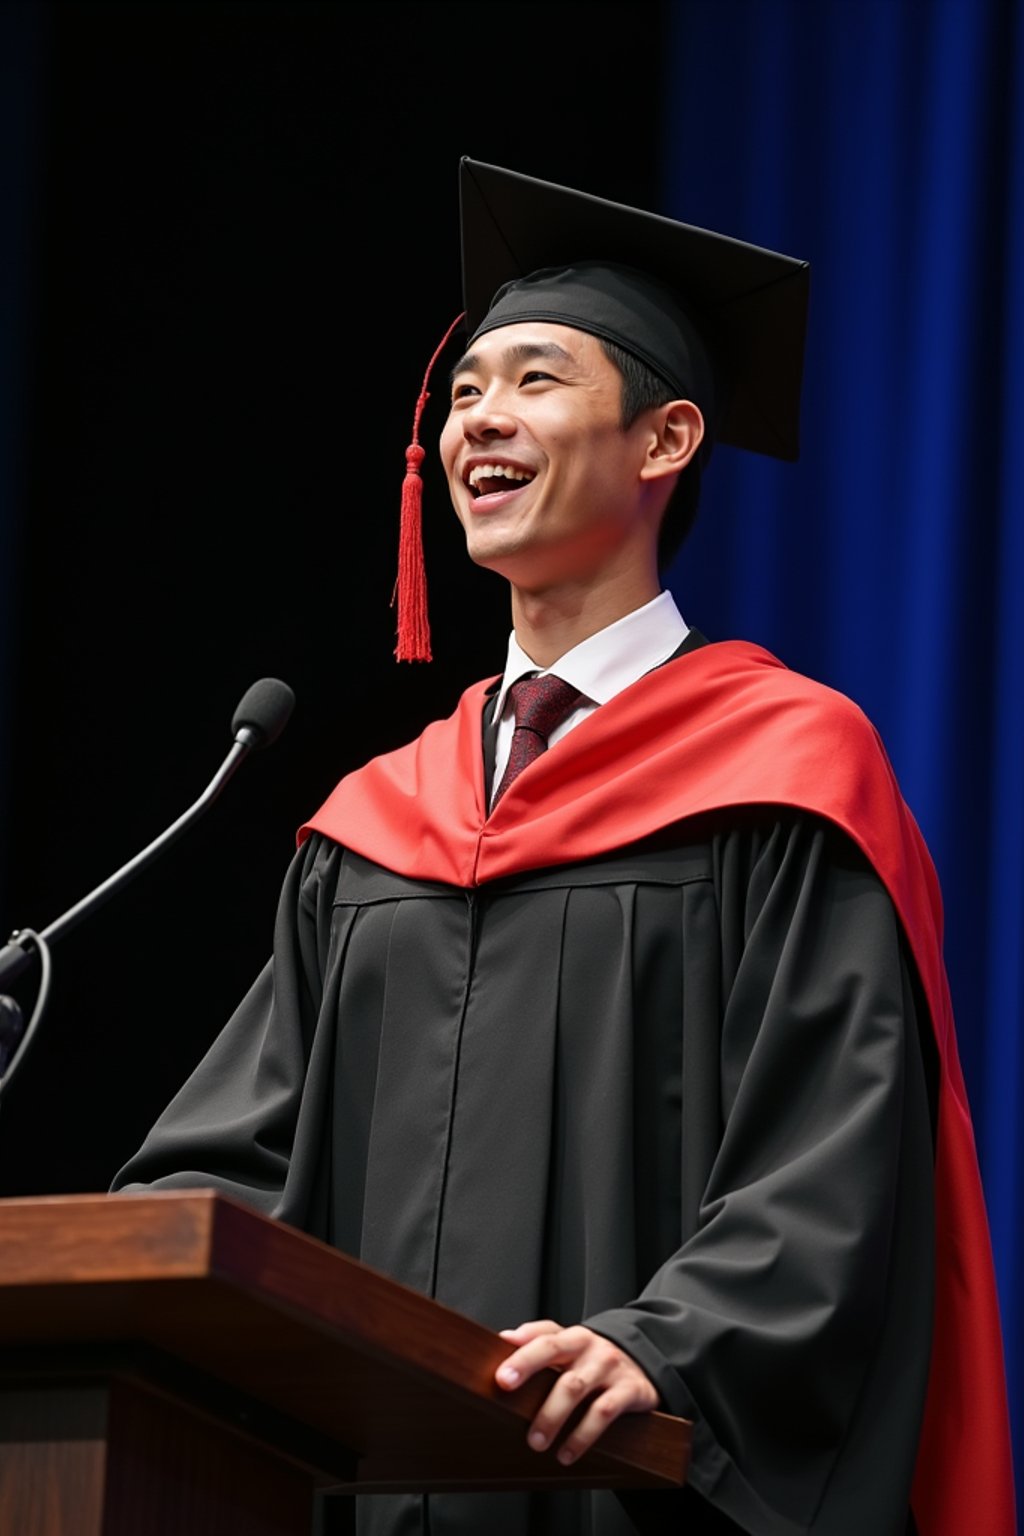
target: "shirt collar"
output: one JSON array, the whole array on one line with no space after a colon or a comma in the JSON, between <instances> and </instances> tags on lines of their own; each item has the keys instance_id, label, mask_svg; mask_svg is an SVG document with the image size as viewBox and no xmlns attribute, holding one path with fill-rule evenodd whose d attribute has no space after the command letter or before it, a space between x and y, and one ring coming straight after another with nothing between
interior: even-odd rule
<instances>
[{"instance_id":1,"label":"shirt collar","mask_svg":"<svg viewBox=\"0 0 1024 1536\"><path fill-rule=\"evenodd\" d=\"M671 656L687 636L689 630L670 592L663 591L655 598L577 644L546 669L539 668L520 646L513 631L509 638L506 666L496 701L494 719L501 718L510 686L524 675L553 673L598 705L603 704Z\"/></svg>"}]
</instances>

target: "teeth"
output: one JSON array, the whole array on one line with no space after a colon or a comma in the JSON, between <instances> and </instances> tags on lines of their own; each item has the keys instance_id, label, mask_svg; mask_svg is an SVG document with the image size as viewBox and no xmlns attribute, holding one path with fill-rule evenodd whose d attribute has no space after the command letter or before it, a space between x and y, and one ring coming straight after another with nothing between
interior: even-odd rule
<instances>
[{"instance_id":1,"label":"teeth","mask_svg":"<svg viewBox=\"0 0 1024 1536\"><path fill-rule=\"evenodd\" d=\"M516 482L530 481L534 476L532 471L524 470L511 466L496 464L476 465L470 472L467 482L469 486L475 488L481 479L494 477L499 478L504 477Z\"/></svg>"}]
</instances>

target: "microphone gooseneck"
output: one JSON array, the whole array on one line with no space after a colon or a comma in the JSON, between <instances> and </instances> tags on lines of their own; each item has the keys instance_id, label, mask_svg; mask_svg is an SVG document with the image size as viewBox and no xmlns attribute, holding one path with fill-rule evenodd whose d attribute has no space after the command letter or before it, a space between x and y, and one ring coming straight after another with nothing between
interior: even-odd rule
<instances>
[{"instance_id":1,"label":"microphone gooseneck","mask_svg":"<svg viewBox=\"0 0 1024 1536\"><path fill-rule=\"evenodd\" d=\"M39 954L49 975L48 945L66 933L123 887L184 833L215 800L248 754L272 744L281 734L290 717L296 699L291 688L277 678L264 678L251 685L237 706L232 721L233 744L226 758L202 794L176 821L132 859L38 934L28 929L17 930L0 952L0 988L19 977ZM4 998L0 1037L0 1091L7 1087L28 1043L28 1032L20 1033L20 1010L14 999ZM32 1031L37 1026L47 990L44 986L33 1014Z\"/></svg>"}]
</instances>

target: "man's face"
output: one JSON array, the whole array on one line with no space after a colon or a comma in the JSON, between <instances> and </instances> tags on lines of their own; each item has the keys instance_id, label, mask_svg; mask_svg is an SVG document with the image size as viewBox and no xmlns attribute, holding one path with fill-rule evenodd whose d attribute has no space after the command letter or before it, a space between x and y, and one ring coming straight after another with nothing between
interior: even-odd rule
<instances>
[{"instance_id":1,"label":"man's face","mask_svg":"<svg viewBox=\"0 0 1024 1536\"><path fill-rule=\"evenodd\" d=\"M524 590L541 590L564 582L590 582L634 559L653 560L658 521L640 473L650 432L643 416L626 432L621 425L621 376L593 336L559 324L525 322L495 329L478 339L453 374L451 410L441 438L441 453L456 511L465 530L471 559L496 571Z\"/></svg>"}]
</instances>

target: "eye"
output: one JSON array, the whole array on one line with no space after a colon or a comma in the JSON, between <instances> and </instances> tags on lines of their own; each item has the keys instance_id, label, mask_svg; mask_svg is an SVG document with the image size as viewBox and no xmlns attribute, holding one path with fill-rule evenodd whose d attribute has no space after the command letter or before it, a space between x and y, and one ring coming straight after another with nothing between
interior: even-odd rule
<instances>
[{"instance_id":1,"label":"eye","mask_svg":"<svg viewBox=\"0 0 1024 1536\"><path fill-rule=\"evenodd\" d=\"M469 383L459 383L453 386L452 397L453 402L465 398L474 394L479 394L479 390L477 386Z\"/></svg>"},{"instance_id":2,"label":"eye","mask_svg":"<svg viewBox=\"0 0 1024 1536\"><path fill-rule=\"evenodd\" d=\"M555 376L540 370L531 370L523 374L520 384L528 384L533 382L542 381L550 382L555 380Z\"/></svg>"}]
</instances>

